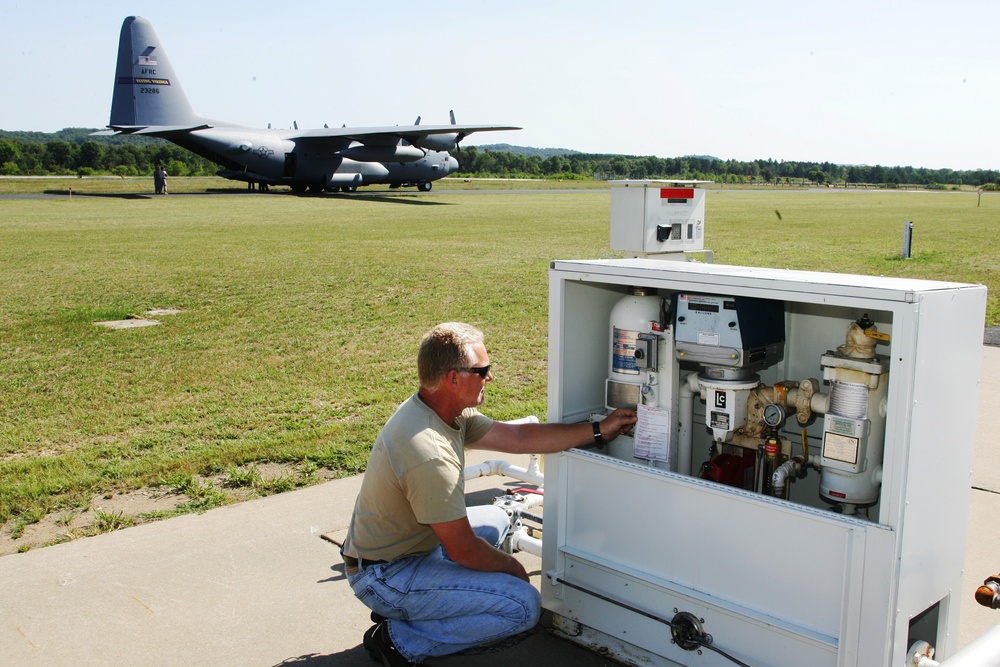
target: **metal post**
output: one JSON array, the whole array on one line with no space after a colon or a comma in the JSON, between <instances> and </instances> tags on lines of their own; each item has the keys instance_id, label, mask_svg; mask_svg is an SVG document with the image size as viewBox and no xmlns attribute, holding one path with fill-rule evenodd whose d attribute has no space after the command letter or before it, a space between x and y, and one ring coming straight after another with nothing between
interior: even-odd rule
<instances>
[{"instance_id":1,"label":"metal post","mask_svg":"<svg viewBox=\"0 0 1000 667\"><path fill-rule=\"evenodd\" d=\"M913 223L909 221L907 221L904 226L902 257L904 259L909 259L911 254L912 235Z\"/></svg>"}]
</instances>

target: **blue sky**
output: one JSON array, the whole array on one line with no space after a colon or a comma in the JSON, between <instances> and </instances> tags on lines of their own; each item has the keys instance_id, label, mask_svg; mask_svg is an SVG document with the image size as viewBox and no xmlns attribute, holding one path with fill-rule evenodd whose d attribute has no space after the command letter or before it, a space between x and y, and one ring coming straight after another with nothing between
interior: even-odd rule
<instances>
[{"instance_id":1,"label":"blue sky","mask_svg":"<svg viewBox=\"0 0 1000 667\"><path fill-rule=\"evenodd\" d=\"M499 142L595 152L671 156L697 154L742 160L761 158L962 169L1000 169L1000 77L999 2L983 0L841 2L837 3L644 0L626 3L575 1L452 2L277 2L107 1L96 3L7 0L0 25L0 130L54 131L66 127L102 127L108 123L118 36L124 17L139 14L152 22L197 113L254 126L374 125L446 122L451 108L461 123L517 124L523 131L472 135L466 145Z\"/></svg>"}]
</instances>

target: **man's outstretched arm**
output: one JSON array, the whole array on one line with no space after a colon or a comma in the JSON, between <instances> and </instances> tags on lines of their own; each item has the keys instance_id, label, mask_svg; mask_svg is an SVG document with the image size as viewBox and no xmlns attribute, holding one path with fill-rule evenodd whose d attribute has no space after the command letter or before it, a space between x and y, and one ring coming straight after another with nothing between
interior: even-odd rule
<instances>
[{"instance_id":1,"label":"man's outstretched arm","mask_svg":"<svg viewBox=\"0 0 1000 667\"><path fill-rule=\"evenodd\" d=\"M522 565L512 556L496 548L475 534L467 517L447 522L430 524L449 557L456 563L473 570L493 572L503 572L519 578L527 582L529 578Z\"/></svg>"},{"instance_id":2,"label":"man's outstretched arm","mask_svg":"<svg viewBox=\"0 0 1000 667\"><path fill-rule=\"evenodd\" d=\"M485 435L475 442L466 446L471 449L483 449L515 454L546 454L594 443L594 425L588 422L569 424L513 424L497 421ZM603 439L608 442L631 428L638 421L635 411L624 409L617 409L597 424Z\"/></svg>"}]
</instances>

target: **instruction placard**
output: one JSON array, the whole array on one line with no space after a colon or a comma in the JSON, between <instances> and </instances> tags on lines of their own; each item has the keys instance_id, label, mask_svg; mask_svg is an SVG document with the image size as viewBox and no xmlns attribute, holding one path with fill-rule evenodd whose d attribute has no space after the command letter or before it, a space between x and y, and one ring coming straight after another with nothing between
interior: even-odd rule
<instances>
[{"instance_id":1,"label":"instruction placard","mask_svg":"<svg viewBox=\"0 0 1000 667\"><path fill-rule=\"evenodd\" d=\"M653 407L640 404L637 409L638 419L634 433L634 450L633 454L635 458L651 460L668 461L670 452L672 425L670 409L665 407Z\"/></svg>"}]
</instances>

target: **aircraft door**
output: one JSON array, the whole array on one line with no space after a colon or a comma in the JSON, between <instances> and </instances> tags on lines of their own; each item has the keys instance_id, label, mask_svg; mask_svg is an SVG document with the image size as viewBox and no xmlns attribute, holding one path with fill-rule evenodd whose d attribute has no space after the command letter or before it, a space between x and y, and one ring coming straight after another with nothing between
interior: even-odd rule
<instances>
[{"instance_id":1,"label":"aircraft door","mask_svg":"<svg viewBox=\"0 0 1000 667\"><path fill-rule=\"evenodd\" d=\"M297 157L295 153L290 152L285 154L284 171L284 177L289 178L295 177L297 169Z\"/></svg>"}]
</instances>

